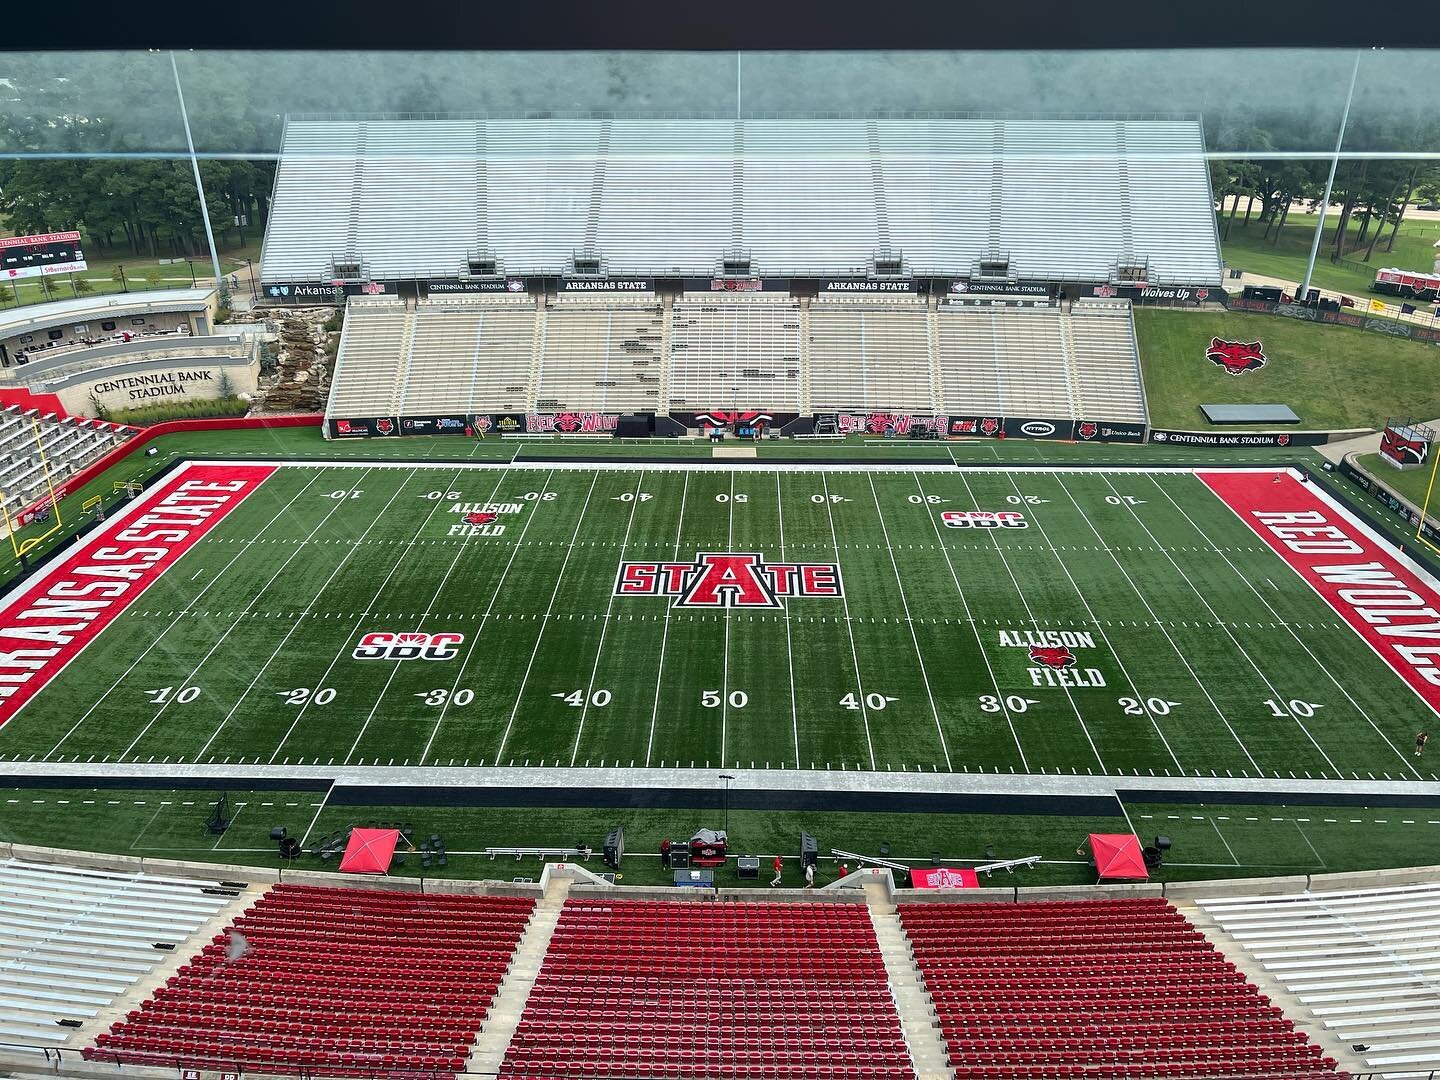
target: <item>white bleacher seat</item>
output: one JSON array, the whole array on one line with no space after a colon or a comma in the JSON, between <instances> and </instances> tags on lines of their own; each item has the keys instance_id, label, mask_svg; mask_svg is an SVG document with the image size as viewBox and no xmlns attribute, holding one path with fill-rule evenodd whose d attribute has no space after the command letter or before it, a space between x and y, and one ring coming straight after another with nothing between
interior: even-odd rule
<instances>
[{"instance_id":1,"label":"white bleacher seat","mask_svg":"<svg viewBox=\"0 0 1440 1080\"><path fill-rule=\"evenodd\" d=\"M400 391L396 413L418 415L457 412L498 412L527 409L529 404L528 379L535 327L536 310L533 302L522 297L484 300L431 300L416 305L409 368Z\"/></svg>"},{"instance_id":2,"label":"white bleacher seat","mask_svg":"<svg viewBox=\"0 0 1440 1080\"><path fill-rule=\"evenodd\" d=\"M591 410L610 412L663 412L659 399L661 349L663 332L661 303L654 298L643 301L617 300L559 300L546 310L534 406L540 411Z\"/></svg>"},{"instance_id":3,"label":"white bleacher seat","mask_svg":"<svg viewBox=\"0 0 1440 1080\"><path fill-rule=\"evenodd\" d=\"M357 301L347 306L341 341L335 364L327 413L334 416L362 417L394 414L401 386L402 358L413 321L403 304L390 301Z\"/></svg>"},{"instance_id":4,"label":"white bleacher seat","mask_svg":"<svg viewBox=\"0 0 1440 1080\"><path fill-rule=\"evenodd\" d=\"M234 901L236 893L220 890L217 882L24 862L13 858L0 863L0 1040L61 1043L70 1031L56 1024L60 1019L90 1020L172 954L157 943L183 948L197 931Z\"/></svg>"},{"instance_id":5,"label":"white bleacher seat","mask_svg":"<svg viewBox=\"0 0 1440 1080\"><path fill-rule=\"evenodd\" d=\"M673 304L670 343L669 399L672 410L701 410L709 408L761 409L798 412L801 404L799 305L791 297L713 298L707 295L686 295Z\"/></svg>"},{"instance_id":6,"label":"white bleacher seat","mask_svg":"<svg viewBox=\"0 0 1440 1080\"><path fill-rule=\"evenodd\" d=\"M1377 888L1205 899L1196 901L1211 918L1343 1042L1368 1047L1358 1055L1370 1066L1388 1076L1425 1075L1440 1069L1440 882Z\"/></svg>"},{"instance_id":7,"label":"white bleacher seat","mask_svg":"<svg viewBox=\"0 0 1440 1080\"><path fill-rule=\"evenodd\" d=\"M893 411L932 415L935 411L931 382L929 335L927 312L923 299L888 299L880 300L818 300L809 307L809 383L812 408L816 411Z\"/></svg>"}]
</instances>

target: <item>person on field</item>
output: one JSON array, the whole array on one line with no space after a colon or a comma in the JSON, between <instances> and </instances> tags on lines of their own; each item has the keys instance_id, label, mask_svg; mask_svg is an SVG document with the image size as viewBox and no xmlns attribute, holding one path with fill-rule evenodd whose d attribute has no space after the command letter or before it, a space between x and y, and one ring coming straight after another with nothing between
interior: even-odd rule
<instances>
[{"instance_id":1,"label":"person on field","mask_svg":"<svg viewBox=\"0 0 1440 1080\"><path fill-rule=\"evenodd\" d=\"M774 876L770 883L770 887L776 887L781 885L782 879L783 864L780 856L776 854L773 863Z\"/></svg>"},{"instance_id":2,"label":"person on field","mask_svg":"<svg viewBox=\"0 0 1440 1080\"><path fill-rule=\"evenodd\" d=\"M848 875L848 867L846 863L841 863L838 872L838 877L843 878Z\"/></svg>"},{"instance_id":3,"label":"person on field","mask_svg":"<svg viewBox=\"0 0 1440 1080\"><path fill-rule=\"evenodd\" d=\"M815 869L813 862L805 866L805 889L812 889L814 884Z\"/></svg>"},{"instance_id":4,"label":"person on field","mask_svg":"<svg viewBox=\"0 0 1440 1080\"><path fill-rule=\"evenodd\" d=\"M1414 755L1420 757L1423 753L1424 749L1430 738L1429 733L1425 731L1421 731L1416 735Z\"/></svg>"}]
</instances>

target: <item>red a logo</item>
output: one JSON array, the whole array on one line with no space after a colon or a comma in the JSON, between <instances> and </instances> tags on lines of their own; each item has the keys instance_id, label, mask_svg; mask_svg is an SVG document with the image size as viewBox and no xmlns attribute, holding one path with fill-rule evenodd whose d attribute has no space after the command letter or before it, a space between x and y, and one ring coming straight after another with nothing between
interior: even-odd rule
<instances>
[{"instance_id":1,"label":"red a logo","mask_svg":"<svg viewBox=\"0 0 1440 1080\"><path fill-rule=\"evenodd\" d=\"M736 607L778 607L782 606L759 572L762 561L759 554L699 553L696 560L697 572L676 606L711 608Z\"/></svg>"}]
</instances>

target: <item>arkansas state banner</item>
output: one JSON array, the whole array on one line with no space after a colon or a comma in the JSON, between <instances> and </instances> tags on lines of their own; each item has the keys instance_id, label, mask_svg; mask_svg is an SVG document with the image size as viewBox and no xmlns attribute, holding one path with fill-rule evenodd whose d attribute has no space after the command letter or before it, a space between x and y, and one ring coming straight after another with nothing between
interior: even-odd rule
<instances>
[{"instance_id":1,"label":"arkansas state banner","mask_svg":"<svg viewBox=\"0 0 1440 1080\"><path fill-rule=\"evenodd\" d=\"M911 886L918 889L973 889L979 887L976 871L968 868L915 868L910 870Z\"/></svg>"}]
</instances>

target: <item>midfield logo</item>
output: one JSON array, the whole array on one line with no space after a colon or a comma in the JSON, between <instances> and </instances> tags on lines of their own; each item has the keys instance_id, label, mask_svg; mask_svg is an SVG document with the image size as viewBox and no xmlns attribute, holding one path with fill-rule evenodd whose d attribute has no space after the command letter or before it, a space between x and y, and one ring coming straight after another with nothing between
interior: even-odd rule
<instances>
[{"instance_id":1,"label":"midfield logo","mask_svg":"<svg viewBox=\"0 0 1440 1080\"><path fill-rule=\"evenodd\" d=\"M613 595L623 597L646 596L675 596L673 607L712 609L727 608L781 608L783 597L811 597L838 598L844 595L839 565L831 564L766 563L759 553L699 553L693 563L622 562L617 574Z\"/></svg>"},{"instance_id":2,"label":"midfield logo","mask_svg":"<svg viewBox=\"0 0 1440 1080\"><path fill-rule=\"evenodd\" d=\"M363 635L352 653L352 658L360 660L450 660L458 655L458 646L464 642L464 634L449 632L431 634L416 632L403 633L381 632L373 632Z\"/></svg>"}]
</instances>

